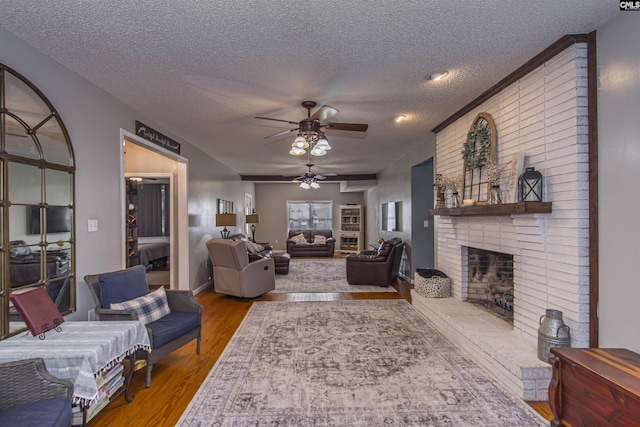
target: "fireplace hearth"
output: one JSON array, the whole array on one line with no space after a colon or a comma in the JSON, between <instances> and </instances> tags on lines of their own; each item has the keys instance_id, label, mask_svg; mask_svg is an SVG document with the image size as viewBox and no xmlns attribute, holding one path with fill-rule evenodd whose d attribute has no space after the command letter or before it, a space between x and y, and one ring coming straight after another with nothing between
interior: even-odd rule
<instances>
[{"instance_id":1,"label":"fireplace hearth","mask_svg":"<svg viewBox=\"0 0 640 427\"><path fill-rule=\"evenodd\" d=\"M512 255L468 247L468 302L472 303L513 324L514 303L513 260Z\"/></svg>"}]
</instances>

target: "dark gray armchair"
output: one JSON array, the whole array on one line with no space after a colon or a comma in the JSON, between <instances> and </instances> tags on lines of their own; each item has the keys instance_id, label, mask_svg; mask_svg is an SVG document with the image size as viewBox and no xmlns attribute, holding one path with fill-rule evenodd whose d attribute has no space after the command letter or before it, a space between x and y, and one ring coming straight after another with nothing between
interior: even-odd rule
<instances>
[{"instance_id":1,"label":"dark gray armchair","mask_svg":"<svg viewBox=\"0 0 640 427\"><path fill-rule=\"evenodd\" d=\"M196 302L191 291L171 290L166 290L166 297L171 313L159 319L145 325L151 342L151 353L140 349L136 355L145 359L147 364L146 377L146 386L150 388L151 380L151 372L154 363L172 352L195 339L197 340L196 354L200 354L202 306ZM123 302L149 293L146 278L146 268L140 265L122 270L100 274L88 275L84 277L94 300L96 317L100 320L112 321L133 320L138 320L138 315L134 309L124 310L113 310L102 298L106 289L110 289L109 295L114 296L113 288L118 299Z\"/></svg>"},{"instance_id":2,"label":"dark gray armchair","mask_svg":"<svg viewBox=\"0 0 640 427\"><path fill-rule=\"evenodd\" d=\"M43 359L35 358L10 362L0 363L0 427L9 426L13 427L17 426L34 425L45 427L67 427L71 424L72 412L73 383L69 380L56 378L47 371Z\"/></svg>"},{"instance_id":3,"label":"dark gray armchair","mask_svg":"<svg viewBox=\"0 0 640 427\"><path fill-rule=\"evenodd\" d=\"M404 242L399 238L393 238L382 243L377 251L362 251L357 254L351 254L346 257L347 282L352 285L358 284L380 286L386 287L392 284L397 280L403 252L404 248Z\"/></svg>"}]
</instances>

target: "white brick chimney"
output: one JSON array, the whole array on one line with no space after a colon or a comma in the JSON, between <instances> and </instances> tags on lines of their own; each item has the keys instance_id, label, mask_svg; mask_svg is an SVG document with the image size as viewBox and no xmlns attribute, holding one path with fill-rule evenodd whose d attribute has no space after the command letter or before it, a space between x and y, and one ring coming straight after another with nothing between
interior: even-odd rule
<instances>
[{"instance_id":1,"label":"white brick chimney","mask_svg":"<svg viewBox=\"0 0 640 427\"><path fill-rule=\"evenodd\" d=\"M571 347L587 347L589 342L589 246L587 84L586 44L579 43L573 45L436 134L436 173L452 176L461 176L463 168L461 150L472 122L479 112L490 113L496 125L497 141L497 163L507 163L517 153L526 153L525 166L534 166L544 177L544 201L552 202L552 213L498 216L438 216L436 223L436 267L451 277L453 298L464 301L467 296L466 247L472 247L510 254L514 256L514 319L513 332L535 345L540 318L548 308L562 311L564 319L571 329ZM501 182L501 187L506 188L506 182Z\"/></svg>"}]
</instances>

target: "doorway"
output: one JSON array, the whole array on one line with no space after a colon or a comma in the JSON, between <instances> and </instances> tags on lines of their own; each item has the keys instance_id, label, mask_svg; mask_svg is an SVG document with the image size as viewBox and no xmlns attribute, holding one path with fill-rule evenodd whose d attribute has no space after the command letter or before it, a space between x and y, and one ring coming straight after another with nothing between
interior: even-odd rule
<instances>
[{"instance_id":1,"label":"doorway","mask_svg":"<svg viewBox=\"0 0 640 427\"><path fill-rule=\"evenodd\" d=\"M434 207L433 175L433 158L431 158L411 168L411 207L412 229L411 233L412 237L412 255L411 264L415 272L415 268L434 268L434 217L427 212Z\"/></svg>"},{"instance_id":2,"label":"doorway","mask_svg":"<svg viewBox=\"0 0 640 427\"><path fill-rule=\"evenodd\" d=\"M140 179L138 188L165 194L166 200L164 204L165 213L160 212L163 205L158 200L149 210L166 221L147 228L151 219L139 230L146 229L143 236L138 236L141 263L147 267L149 285L163 285L172 289L190 289L188 253L188 216L186 210L186 193L187 159L166 150L125 131L121 131L122 137L122 171L123 189L125 177ZM124 217L125 209L123 204L123 224L127 223ZM124 258L127 252L123 251L123 265L126 265ZM123 231L123 249L126 242Z\"/></svg>"}]
</instances>

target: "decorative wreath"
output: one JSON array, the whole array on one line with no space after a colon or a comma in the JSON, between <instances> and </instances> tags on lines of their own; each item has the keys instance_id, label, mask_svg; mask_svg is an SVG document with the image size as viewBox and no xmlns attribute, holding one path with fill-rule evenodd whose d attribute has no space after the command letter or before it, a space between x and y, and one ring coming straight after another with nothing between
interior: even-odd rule
<instances>
[{"instance_id":1,"label":"decorative wreath","mask_svg":"<svg viewBox=\"0 0 640 427\"><path fill-rule=\"evenodd\" d=\"M490 132L488 128L483 126L481 122L477 121L471 128L467 135L467 140L463 146L462 155L466 169L474 169L486 165L489 158L491 145L490 136Z\"/></svg>"}]
</instances>

